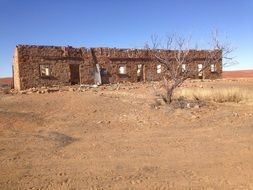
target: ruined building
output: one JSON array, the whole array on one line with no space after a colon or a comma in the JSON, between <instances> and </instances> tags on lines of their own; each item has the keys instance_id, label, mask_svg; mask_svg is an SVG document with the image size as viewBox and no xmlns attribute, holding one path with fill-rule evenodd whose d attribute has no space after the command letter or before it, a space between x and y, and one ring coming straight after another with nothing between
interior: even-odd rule
<instances>
[{"instance_id":1,"label":"ruined building","mask_svg":"<svg viewBox=\"0 0 253 190\"><path fill-rule=\"evenodd\" d=\"M104 84L109 83L116 83L126 81L132 82L145 81L160 80L162 77L162 65L157 62L154 58L154 54L164 54L172 55L173 51L165 50L128 49L106 48L74 48L69 46L67 47L45 46L22 45L18 45L15 50L13 62L14 89L20 90L35 87L58 85L89 84L100 83ZM221 77L222 69L222 59L217 63L212 65L201 73L201 76L197 75L192 77L215 79ZM191 56L197 71L201 68L207 52L204 50L191 50L189 56Z\"/></svg>"}]
</instances>

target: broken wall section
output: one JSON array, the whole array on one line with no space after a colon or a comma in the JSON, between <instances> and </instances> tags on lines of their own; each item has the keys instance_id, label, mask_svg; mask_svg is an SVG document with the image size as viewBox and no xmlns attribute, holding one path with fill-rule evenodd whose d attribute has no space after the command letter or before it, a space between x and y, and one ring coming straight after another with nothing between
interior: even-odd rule
<instances>
[{"instance_id":1,"label":"broken wall section","mask_svg":"<svg viewBox=\"0 0 253 190\"><path fill-rule=\"evenodd\" d=\"M25 89L33 87L49 86L56 85L66 85L70 84L70 69L69 64L83 64L83 60L81 54L78 49L73 48L69 48L66 51L66 48L50 46L25 46L17 46L18 57L18 61L14 60L13 64L14 68L14 77L17 85L19 83L21 84L15 86L19 89ZM41 76L41 66L45 66L49 67L50 76ZM19 75L15 75L15 73L19 73Z\"/></svg>"}]
</instances>

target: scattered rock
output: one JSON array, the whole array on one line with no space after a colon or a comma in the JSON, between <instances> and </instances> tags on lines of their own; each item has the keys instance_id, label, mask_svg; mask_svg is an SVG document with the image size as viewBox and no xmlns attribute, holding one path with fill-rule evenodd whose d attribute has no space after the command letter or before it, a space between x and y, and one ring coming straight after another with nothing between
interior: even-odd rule
<instances>
[{"instance_id":1,"label":"scattered rock","mask_svg":"<svg viewBox=\"0 0 253 190\"><path fill-rule=\"evenodd\" d=\"M200 117L196 115L192 115L191 118L194 119L198 119Z\"/></svg>"},{"instance_id":2,"label":"scattered rock","mask_svg":"<svg viewBox=\"0 0 253 190\"><path fill-rule=\"evenodd\" d=\"M59 87L54 87L46 89L47 92L49 93L58 92L59 91Z\"/></svg>"},{"instance_id":3,"label":"scattered rock","mask_svg":"<svg viewBox=\"0 0 253 190\"><path fill-rule=\"evenodd\" d=\"M196 106L195 104L193 108L197 109L201 107L200 106L196 104Z\"/></svg>"},{"instance_id":4,"label":"scattered rock","mask_svg":"<svg viewBox=\"0 0 253 190\"><path fill-rule=\"evenodd\" d=\"M98 88L98 85L96 84L90 86L93 88Z\"/></svg>"},{"instance_id":5,"label":"scattered rock","mask_svg":"<svg viewBox=\"0 0 253 190\"><path fill-rule=\"evenodd\" d=\"M231 113L234 114L232 115L238 117L240 115L236 112Z\"/></svg>"},{"instance_id":6,"label":"scattered rock","mask_svg":"<svg viewBox=\"0 0 253 190\"><path fill-rule=\"evenodd\" d=\"M18 92L21 94L26 94L28 92L24 90L23 90Z\"/></svg>"},{"instance_id":7,"label":"scattered rock","mask_svg":"<svg viewBox=\"0 0 253 190\"><path fill-rule=\"evenodd\" d=\"M196 109L204 106L205 104L206 103L200 100L189 100L182 96L181 96L177 99L172 101L171 105L172 107L177 109L178 108L184 109L187 108L187 109L194 108Z\"/></svg>"}]
</instances>

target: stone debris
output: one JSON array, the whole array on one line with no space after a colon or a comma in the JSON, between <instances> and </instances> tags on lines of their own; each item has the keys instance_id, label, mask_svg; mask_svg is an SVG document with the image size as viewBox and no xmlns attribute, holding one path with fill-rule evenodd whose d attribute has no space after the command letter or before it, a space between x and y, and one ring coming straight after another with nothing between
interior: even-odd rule
<instances>
[{"instance_id":1,"label":"stone debris","mask_svg":"<svg viewBox=\"0 0 253 190\"><path fill-rule=\"evenodd\" d=\"M237 112L233 112L232 115L238 117L239 117L239 114Z\"/></svg>"},{"instance_id":2,"label":"stone debris","mask_svg":"<svg viewBox=\"0 0 253 190\"><path fill-rule=\"evenodd\" d=\"M60 87L46 87L36 88L34 87L26 90L22 90L18 92L21 94L34 94L32 93L42 94L51 93L58 92L60 91Z\"/></svg>"},{"instance_id":3,"label":"stone debris","mask_svg":"<svg viewBox=\"0 0 253 190\"><path fill-rule=\"evenodd\" d=\"M38 88L34 87L24 90L16 91L18 90L11 89L10 92L12 94L16 93L23 94L34 94L32 93L43 94L59 92L68 92L66 91L73 92L80 92L91 91L97 93L98 91L105 90L115 91L122 90L126 90L137 89L141 87L138 85L144 85L142 84L134 85L130 83L124 83L123 85L121 84L115 84L99 85L95 84L91 85L85 84L69 86L63 86L41 87Z\"/></svg>"},{"instance_id":4,"label":"stone debris","mask_svg":"<svg viewBox=\"0 0 253 190\"><path fill-rule=\"evenodd\" d=\"M122 83L110 84L106 84L100 85L94 84L88 85L90 84L73 85L69 86L53 85L49 87L41 86L43 87L34 87L24 90L17 90L9 88L7 92L4 94L25 94L27 95L36 93L37 94L43 94L59 92L83 92L90 91L96 93L100 91L106 90L109 91L123 91L134 90L138 89L142 87L150 88L150 85L144 85L146 84L142 82L134 83L129 82L126 82Z\"/></svg>"}]
</instances>

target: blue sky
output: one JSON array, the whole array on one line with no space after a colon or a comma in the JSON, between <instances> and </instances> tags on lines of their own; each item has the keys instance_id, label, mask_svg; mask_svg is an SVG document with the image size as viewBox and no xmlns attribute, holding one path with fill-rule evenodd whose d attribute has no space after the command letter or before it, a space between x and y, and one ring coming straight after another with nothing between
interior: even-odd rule
<instances>
[{"instance_id":1,"label":"blue sky","mask_svg":"<svg viewBox=\"0 0 253 190\"><path fill-rule=\"evenodd\" d=\"M234 54L239 62L238 65L228 68L225 70L248 69L253 69L253 0L145 0L48 0L0 0L0 77L9 76L12 74L11 67L14 49L17 44L65 45L70 45L76 47L123 47L140 48L144 46L144 43L150 39L151 34L155 33L162 37L168 34L177 33L184 36L192 36L191 43L199 43L199 48L205 47L210 40L211 32L214 28L218 29L222 40L227 36L229 40L236 49Z\"/></svg>"}]
</instances>

